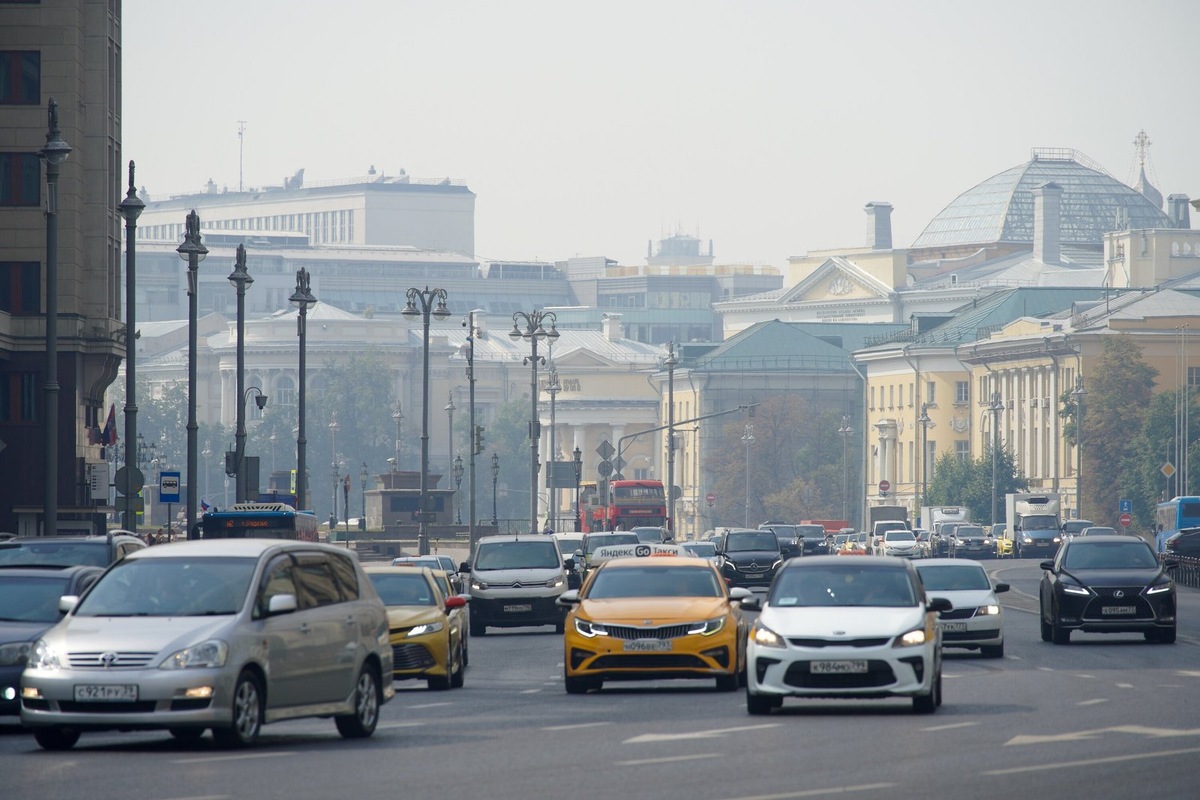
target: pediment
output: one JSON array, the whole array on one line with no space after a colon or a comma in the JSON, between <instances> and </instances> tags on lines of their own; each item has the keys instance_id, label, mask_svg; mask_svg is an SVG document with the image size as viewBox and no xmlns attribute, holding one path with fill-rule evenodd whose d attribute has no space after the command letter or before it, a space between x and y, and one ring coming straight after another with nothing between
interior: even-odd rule
<instances>
[{"instance_id":1,"label":"pediment","mask_svg":"<svg viewBox=\"0 0 1200 800\"><path fill-rule=\"evenodd\" d=\"M884 284L846 259L836 257L828 259L808 276L783 295L778 302L782 305L792 305L808 303L859 302L866 300L888 300L892 292Z\"/></svg>"}]
</instances>

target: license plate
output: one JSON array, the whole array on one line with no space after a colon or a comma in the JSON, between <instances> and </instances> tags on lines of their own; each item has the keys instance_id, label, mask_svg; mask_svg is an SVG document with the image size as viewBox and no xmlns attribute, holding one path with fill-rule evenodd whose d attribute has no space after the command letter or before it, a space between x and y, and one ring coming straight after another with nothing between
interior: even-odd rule
<instances>
[{"instance_id":1,"label":"license plate","mask_svg":"<svg viewBox=\"0 0 1200 800\"><path fill-rule=\"evenodd\" d=\"M762 578L764 573L748 573L744 576L748 579L758 579Z\"/></svg>"},{"instance_id":2,"label":"license plate","mask_svg":"<svg viewBox=\"0 0 1200 800\"><path fill-rule=\"evenodd\" d=\"M939 628L945 632L965 632L967 629L967 624L964 622L939 622Z\"/></svg>"},{"instance_id":3,"label":"license plate","mask_svg":"<svg viewBox=\"0 0 1200 800\"><path fill-rule=\"evenodd\" d=\"M624 650L627 652L662 652L672 650L672 640L640 639L624 642Z\"/></svg>"},{"instance_id":4,"label":"license plate","mask_svg":"<svg viewBox=\"0 0 1200 800\"><path fill-rule=\"evenodd\" d=\"M1136 606L1106 606L1102 608L1102 615L1131 615L1136 613Z\"/></svg>"},{"instance_id":5,"label":"license plate","mask_svg":"<svg viewBox=\"0 0 1200 800\"><path fill-rule=\"evenodd\" d=\"M138 698L138 685L75 685L74 690L74 699L78 702L135 702Z\"/></svg>"},{"instance_id":6,"label":"license plate","mask_svg":"<svg viewBox=\"0 0 1200 800\"><path fill-rule=\"evenodd\" d=\"M507 613L515 613L532 612L532 604L510 604L503 606L503 611Z\"/></svg>"},{"instance_id":7,"label":"license plate","mask_svg":"<svg viewBox=\"0 0 1200 800\"><path fill-rule=\"evenodd\" d=\"M815 674L834 674L857 673L866 673L868 669L867 661L863 660L855 660L853 661L816 661L810 662L810 673Z\"/></svg>"}]
</instances>

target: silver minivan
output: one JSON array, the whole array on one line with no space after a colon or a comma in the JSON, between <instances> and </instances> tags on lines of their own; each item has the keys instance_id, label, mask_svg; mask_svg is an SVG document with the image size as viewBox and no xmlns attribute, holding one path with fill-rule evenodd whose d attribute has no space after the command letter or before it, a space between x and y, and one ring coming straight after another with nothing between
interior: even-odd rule
<instances>
[{"instance_id":1,"label":"silver minivan","mask_svg":"<svg viewBox=\"0 0 1200 800\"><path fill-rule=\"evenodd\" d=\"M196 740L209 728L219 745L239 748L255 741L263 724L302 717L333 717L344 738L370 737L377 725L380 706L392 698L393 657L389 642L386 609L354 556L339 548L307 542L251 539L225 539L182 542L138 550L112 566L81 598L63 597L59 605L69 613L34 644L21 680L21 719L44 749L69 750L85 730L165 729L181 740Z\"/></svg>"}]
</instances>

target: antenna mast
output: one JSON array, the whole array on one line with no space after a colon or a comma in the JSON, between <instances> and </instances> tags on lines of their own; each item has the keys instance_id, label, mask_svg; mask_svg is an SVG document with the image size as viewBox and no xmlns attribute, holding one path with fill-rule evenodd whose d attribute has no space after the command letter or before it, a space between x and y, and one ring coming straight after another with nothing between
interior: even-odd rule
<instances>
[{"instance_id":1,"label":"antenna mast","mask_svg":"<svg viewBox=\"0 0 1200 800\"><path fill-rule=\"evenodd\" d=\"M246 124L246 120L238 120L238 131L237 133L239 141L239 178L238 191L243 192L243 156L244 134Z\"/></svg>"}]
</instances>

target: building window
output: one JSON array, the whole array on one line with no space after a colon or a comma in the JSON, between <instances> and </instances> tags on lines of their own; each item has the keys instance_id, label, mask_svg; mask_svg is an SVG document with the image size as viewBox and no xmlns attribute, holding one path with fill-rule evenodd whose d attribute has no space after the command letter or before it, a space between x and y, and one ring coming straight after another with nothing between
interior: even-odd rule
<instances>
[{"instance_id":1,"label":"building window","mask_svg":"<svg viewBox=\"0 0 1200 800\"><path fill-rule=\"evenodd\" d=\"M16 316L37 316L40 312L40 264L36 262L0 262L0 310Z\"/></svg>"},{"instance_id":2,"label":"building window","mask_svg":"<svg viewBox=\"0 0 1200 800\"><path fill-rule=\"evenodd\" d=\"M969 383L966 381L957 381L955 385L955 404L965 404L969 403Z\"/></svg>"},{"instance_id":3,"label":"building window","mask_svg":"<svg viewBox=\"0 0 1200 800\"><path fill-rule=\"evenodd\" d=\"M927 441L925 444L925 466L926 472L925 481L935 478L936 468L936 454L937 450L935 441Z\"/></svg>"},{"instance_id":4,"label":"building window","mask_svg":"<svg viewBox=\"0 0 1200 800\"><path fill-rule=\"evenodd\" d=\"M895 387L896 386L892 385L888 387L889 389L889 399L888 408L890 409L894 408L895 392Z\"/></svg>"},{"instance_id":5,"label":"building window","mask_svg":"<svg viewBox=\"0 0 1200 800\"><path fill-rule=\"evenodd\" d=\"M875 402L876 391L876 387L872 386L870 389L869 400L869 410L875 410L876 405Z\"/></svg>"},{"instance_id":6,"label":"building window","mask_svg":"<svg viewBox=\"0 0 1200 800\"><path fill-rule=\"evenodd\" d=\"M0 153L0 206L38 206L40 202L40 163L36 153Z\"/></svg>"},{"instance_id":7,"label":"building window","mask_svg":"<svg viewBox=\"0 0 1200 800\"><path fill-rule=\"evenodd\" d=\"M958 462L964 464L970 462L970 443L967 441L955 441L955 455Z\"/></svg>"},{"instance_id":8,"label":"building window","mask_svg":"<svg viewBox=\"0 0 1200 800\"><path fill-rule=\"evenodd\" d=\"M915 391L915 384L910 383L908 387L909 389L909 396L908 405L910 408L914 407Z\"/></svg>"},{"instance_id":9,"label":"building window","mask_svg":"<svg viewBox=\"0 0 1200 800\"><path fill-rule=\"evenodd\" d=\"M276 380L274 392L275 396L271 401L281 407L287 408L296 406L297 400L297 396L295 386L290 377L281 377Z\"/></svg>"},{"instance_id":10,"label":"building window","mask_svg":"<svg viewBox=\"0 0 1200 800\"><path fill-rule=\"evenodd\" d=\"M1200 386L1200 367L1192 367L1188 366L1187 385L1193 387Z\"/></svg>"},{"instance_id":11,"label":"building window","mask_svg":"<svg viewBox=\"0 0 1200 800\"><path fill-rule=\"evenodd\" d=\"M0 105L38 105L41 101L40 78L40 53L36 51L0 51Z\"/></svg>"},{"instance_id":12,"label":"building window","mask_svg":"<svg viewBox=\"0 0 1200 800\"><path fill-rule=\"evenodd\" d=\"M39 396L36 373L17 372L15 373L0 373L0 422L36 422Z\"/></svg>"},{"instance_id":13,"label":"building window","mask_svg":"<svg viewBox=\"0 0 1200 800\"><path fill-rule=\"evenodd\" d=\"M932 380L927 383L927 397L925 402L932 404L936 404L936 392L935 394L936 385Z\"/></svg>"}]
</instances>

